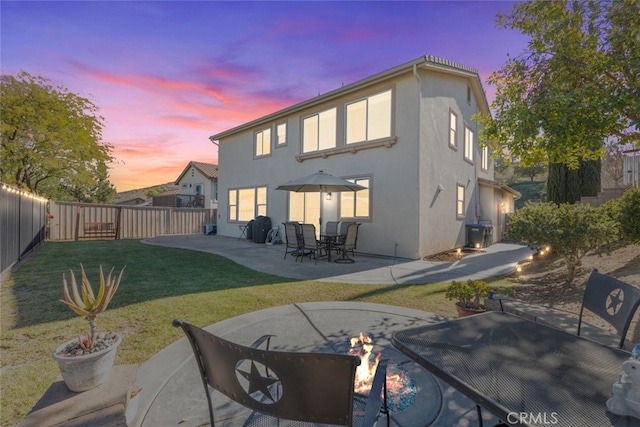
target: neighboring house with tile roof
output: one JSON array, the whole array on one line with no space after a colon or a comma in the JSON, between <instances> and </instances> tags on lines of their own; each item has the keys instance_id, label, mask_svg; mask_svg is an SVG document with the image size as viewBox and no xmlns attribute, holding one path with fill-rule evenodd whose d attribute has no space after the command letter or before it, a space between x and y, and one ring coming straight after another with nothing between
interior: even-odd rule
<instances>
[{"instance_id":1,"label":"neighboring house with tile roof","mask_svg":"<svg viewBox=\"0 0 640 427\"><path fill-rule=\"evenodd\" d=\"M217 209L218 203L218 165L194 161L190 161L175 182L179 189L154 197L153 206L199 207L204 208Z\"/></svg>"},{"instance_id":2,"label":"neighboring house with tile roof","mask_svg":"<svg viewBox=\"0 0 640 427\"><path fill-rule=\"evenodd\" d=\"M242 225L259 215L268 216L284 237L282 222L289 221L312 223L319 229L328 221L360 221L357 250L362 252L415 259L466 245L469 232L479 224L492 226L492 242L500 240L504 232L505 214L513 211L517 192L494 181L494 165L489 150L478 145L479 124L472 120L473 114L490 112L478 72L474 69L432 56L425 56L209 137L219 148L220 193L217 229L219 235L238 236ZM319 193L294 193L276 190L277 186L320 170L368 187L356 193L342 192L328 197Z\"/></svg>"}]
</instances>

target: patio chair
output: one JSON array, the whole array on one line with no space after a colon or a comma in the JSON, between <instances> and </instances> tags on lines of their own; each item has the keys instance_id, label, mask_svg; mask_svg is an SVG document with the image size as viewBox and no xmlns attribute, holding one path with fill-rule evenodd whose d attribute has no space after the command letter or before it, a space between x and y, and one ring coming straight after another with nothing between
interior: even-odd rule
<instances>
[{"instance_id":1,"label":"patio chair","mask_svg":"<svg viewBox=\"0 0 640 427\"><path fill-rule=\"evenodd\" d=\"M295 425L305 425L300 422L351 426L357 418L358 425L373 426L381 411L385 414L389 426L389 416L386 405L386 360L380 360L368 397L354 392L355 371L360 362L360 357L340 354L292 352L268 350L271 335L263 336L250 347L233 343L186 322L176 319L173 326L182 328L192 347L205 390L209 409L211 427L215 425L214 406L211 388L225 395L227 399L218 408L229 408L229 399L253 411L243 425L286 425L279 420L299 421ZM266 342L266 349L257 348Z\"/></svg>"},{"instance_id":2,"label":"patio chair","mask_svg":"<svg viewBox=\"0 0 640 427\"><path fill-rule=\"evenodd\" d=\"M302 237L303 242L302 246L303 254L303 258L307 255L315 259L316 264L318 258L321 254L322 244L317 240L315 226L312 224L302 224Z\"/></svg>"},{"instance_id":3,"label":"patio chair","mask_svg":"<svg viewBox=\"0 0 640 427\"><path fill-rule=\"evenodd\" d=\"M593 270L588 280L586 285L579 317L577 335L580 335L583 313L585 308L609 323L614 327L620 336L619 348L623 348L629 326L640 303L640 289L612 277L600 273L596 270Z\"/></svg>"},{"instance_id":4,"label":"patio chair","mask_svg":"<svg viewBox=\"0 0 640 427\"><path fill-rule=\"evenodd\" d=\"M325 225L325 235L332 236L334 236L338 234L338 226L339 222L337 221L327 221Z\"/></svg>"},{"instance_id":5,"label":"patio chair","mask_svg":"<svg viewBox=\"0 0 640 427\"><path fill-rule=\"evenodd\" d=\"M303 255L303 247L301 228L299 233L298 228L300 224L293 222L285 222L283 224L285 228L285 241L286 239L284 259L286 259L287 254L291 254L295 256L297 262L297 258Z\"/></svg>"},{"instance_id":6,"label":"patio chair","mask_svg":"<svg viewBox=\"0 0 640 427\"><path fill-rule=\"evenodd\" d=\"M351 252L352 256L356 256L354 252L356 248L357 239L358 231L360 223L351 223L348 227L346 232L346 236L342 242L336 244L336 246L340 252L340 257L334 261L337 263L352 263L356 261L347 255L348 252Z\"/></svg>"}]
</instances>

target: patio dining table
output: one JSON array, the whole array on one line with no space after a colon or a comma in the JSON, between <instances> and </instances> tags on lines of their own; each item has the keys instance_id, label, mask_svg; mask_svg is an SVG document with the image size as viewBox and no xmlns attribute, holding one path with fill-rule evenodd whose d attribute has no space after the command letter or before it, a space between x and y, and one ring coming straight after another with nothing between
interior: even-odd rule
<instances>
[{"instance_id":1,"label":"patio dining table","mask_svg":"<svg viewBox=\"0 0 640 427\"><path fill-rule=\"evenodd\" d=\"M394 346L424 367L476 402L479 408L485 408L508 425L550 426L640 426L640 421L634 418L615 415L607 411L606 402L612 393L612 387L622 371L621 364L630 357L630 353L614 348L504 312L488 312L481 314L395 332L391 338Z\"/></svg>"},{"instance_id":2,"label":"patio dining table","mask_svg":"<svg viewBox=\"0 0 640 427\"><path fill-rule=\"evenodd\" d=\"M320 240L324 246L327 253L328 261L331 262L331 250L340 240L345 238L346 236L345 234L337 233L326 233L326 232L320 235Z\"/></svg>"}]
</instances>

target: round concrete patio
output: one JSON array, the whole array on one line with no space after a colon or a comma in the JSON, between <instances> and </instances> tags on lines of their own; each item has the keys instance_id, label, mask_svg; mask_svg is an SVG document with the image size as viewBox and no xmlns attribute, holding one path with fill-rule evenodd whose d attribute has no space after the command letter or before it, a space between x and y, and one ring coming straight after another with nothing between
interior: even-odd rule
<instances>
[{"instance_id":1,"label":"round concrete patio","mask_svg":"<svg viewBox=\"0 0 640 427\"><path fill-rule=\"evenodd\" d=\"M371 337L375 345L374 353L380 352L395 368L407 373L415 385L415 393L408 405L391 411L392 426L457 425L477 425L477 416L474 404L469 400L413 362L393 347L391 340L392 333L397 330L443 321L444 317L427 312L380 304L341 302L321 302L288 305L263 310L228 319L204 328L212 333L241 344L248 345L264 334L276 334L270 343L273 350L337 352L342 353L348 351L350 339L362 332ZM183 427L208 425L209 419L206 399L199 373L190 345L184 336L155 355L138 369L138 384L144 388L140 396L138 413L133 426L179 426ZM214 401L216 408L216 425L231 426L241 425L248 415L245 409L216 394ZM182 320L189 321L189 314L185 313ZM485 410L484 416L491 417Z\"/></svg>"}]
</instances>

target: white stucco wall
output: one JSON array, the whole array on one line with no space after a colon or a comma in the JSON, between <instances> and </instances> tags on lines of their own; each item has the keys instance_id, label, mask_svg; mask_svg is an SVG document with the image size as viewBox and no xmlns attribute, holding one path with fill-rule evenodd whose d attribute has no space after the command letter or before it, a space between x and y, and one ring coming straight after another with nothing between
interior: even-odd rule
<instances>
[{"instance_id":1,"label":"white stucco wall","mask_svg":"<svg viewBox=\"0 0 640 427\"><path fill-rule=\"evenodd\" d=\"M179 182L179 194L192 195L196 195L196 185L203 185L203 194L205 197L205 208L209 208L216 209L218 206L218 202L216 199L216 182L211 180L200 172L197 168L191 167L184 175Z\"/></svg>"}]
</instances>

